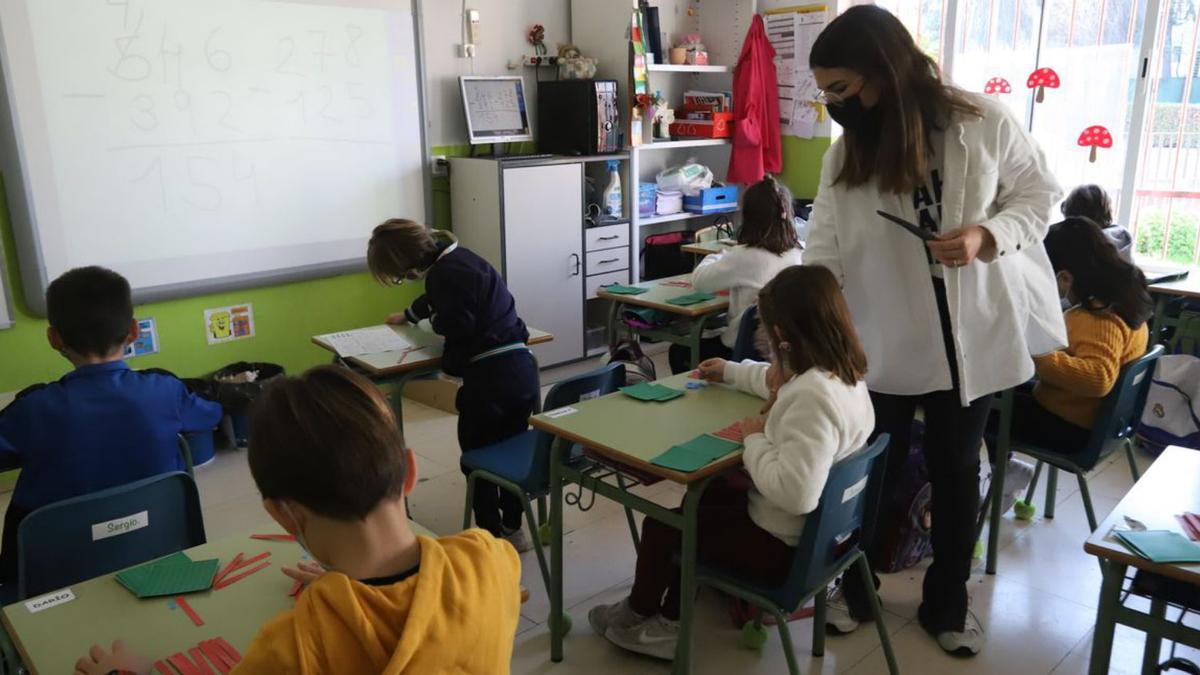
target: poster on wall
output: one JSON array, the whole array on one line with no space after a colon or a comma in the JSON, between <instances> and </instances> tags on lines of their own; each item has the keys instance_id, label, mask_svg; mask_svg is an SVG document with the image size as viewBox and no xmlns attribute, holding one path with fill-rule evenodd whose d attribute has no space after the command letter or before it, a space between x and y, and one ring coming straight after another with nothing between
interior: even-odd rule
<instances>
[{"instance_id":1,"label":"poster on wall","mask_svg":"<svg viewBox=\"0 0 1200 675\"><path fill-rule=\"evenodd\" d=\"M252 305L250 303L204 310L204 325L208 344L217 344L254 337L254 329Z\"/></svg>"},{"instance_id":2,"label":"poster on wall","mask_svg":"<svg viewBox=\"0 0 1200 675\"><path fill-rule=\"evenodd\" d=\"M127 359L135 357L158 353L159 349L155 319L151 318L137 319L138 329L138 334L134 341L125 346L123 358Z\"/></svg>"},{"instance_id":3,"label":"poster on wall","mask_svg":"<svg viewBox=\"0 0 1200 675\"><path fill-rule=\"evenodd\" d=\"M824 27L827 7L823 5L808 5L769 11L764 17L768 39L774 49L782 133L802 138L811 138L815 135L829 135L828 124L823 124L816 101L819 90L809 66L809 55L813 43Z\"/></svg>"}]
</instances>

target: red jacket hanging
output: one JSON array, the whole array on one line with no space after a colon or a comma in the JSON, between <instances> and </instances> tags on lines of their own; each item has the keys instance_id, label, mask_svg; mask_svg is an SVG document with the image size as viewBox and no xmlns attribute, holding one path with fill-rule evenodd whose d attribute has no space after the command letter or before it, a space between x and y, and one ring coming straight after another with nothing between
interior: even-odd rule
<instances>
[{"instance_id":1,"label":"red jacket hanging","mask_svg":"<svg viewBox=\"0 0 1200 675\"><path fill-rule=\"evenodd\" d=\"M734 72L734 126L731 155L726 181L748 184L758 182L767 173L778 174L782 169L781 136L777 77L774 62L775 53L767 38L763 19L756 15L748 32Z\"/></svg>"}]
</instances>

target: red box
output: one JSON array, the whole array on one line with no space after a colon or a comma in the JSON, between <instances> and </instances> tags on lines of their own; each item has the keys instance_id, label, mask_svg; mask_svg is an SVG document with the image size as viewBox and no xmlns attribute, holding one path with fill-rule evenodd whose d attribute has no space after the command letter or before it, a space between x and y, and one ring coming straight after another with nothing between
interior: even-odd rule
<instances>
[{"instance_id":1,"label":"red box","mask_svg":"<svg viewBox=\"0 0 1200 675\"><path fill-rule=\"evenodd\" d=\"M673 137L712 138L727 138L731 136L734 122L732 113L726 112L712 113L711 119L699 120L688 119L676 121L670 125L669 131Z\"/></svg>"}]
</instances>

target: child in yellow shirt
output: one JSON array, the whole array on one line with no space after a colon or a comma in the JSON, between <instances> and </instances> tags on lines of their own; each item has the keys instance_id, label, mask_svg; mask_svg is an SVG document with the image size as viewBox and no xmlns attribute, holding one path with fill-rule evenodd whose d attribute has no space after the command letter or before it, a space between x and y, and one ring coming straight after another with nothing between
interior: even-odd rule
<instances>
[{"instance_id":1,"label":"child in yellow shirt","mask_svg":"<svg viewBox=\"0 0 1200 675\"><path fill-rule=\"evenodd\" d=\"M239 675L285 673L508 673L519 610L520 562L512 546L479 529L436 540L412 533L403 499L416 482L414 455L406 446L391 407L373 383L347 369L324 365L271 385L255 404L248 461L268 513L322 565L285 569L285 574L309 583L293 608L270 621L260 631L233 672ZM114 672L149 673L149 667L117 643L111 653L97 646L76 664L76 672L88 675Z\"/></svg>"},{"instance_id":2,"label":"child in yellow shirt","mask_svg":"<svg viewBox=\"0 0 1200 675\"><path fill-rule=\"evenodd\" d=\"M1113 389L1121 367L1145 354L1148 340L1147 322L1153 310L1144 273L1121 257L1095 223L1083 217L1072 217L1052 226L1044 244L1057 276L1060 293L1071 307L1065 314L1069 345L1066 350L1035 358L1038 382L1032 397L1016 397L1012 433L1019 440L1045 448L1069 452L1082 449L1094 425L1102 399Z\"/></svg>"}]
</instances>

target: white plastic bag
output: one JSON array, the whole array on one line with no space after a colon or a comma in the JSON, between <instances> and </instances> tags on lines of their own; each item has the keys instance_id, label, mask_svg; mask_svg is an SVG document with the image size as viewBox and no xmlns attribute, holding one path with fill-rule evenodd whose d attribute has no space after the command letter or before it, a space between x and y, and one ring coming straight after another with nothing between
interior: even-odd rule
<instances>
[{"instance_id":1,"label":"white plastic bag","mask_svg":"<svg viewBox=\"0 0 1200 675\"><path fill-rule=\"evenodd\" d=\"M1144 409L1138 434L1144 441L1157 446L1176 445L1200 449L1200 358L1185 354L1161 356L1157 365Z\"/></svg>"},{"instance_id":2,"label":"white plastic bag","mask_svg":"<svg viewBox=\"0 0 1200 675\"><path fill-rule=\"evenodd\" d=\"M703 189L711 188L714 179L712 171L706 166L697 162L694 158L690 158L685 162L678 166L668 168L657 175L657 186L660 191L669 192L673 191L680 192L688 196L695 196Z\"/></svg>"}]
</instances>

